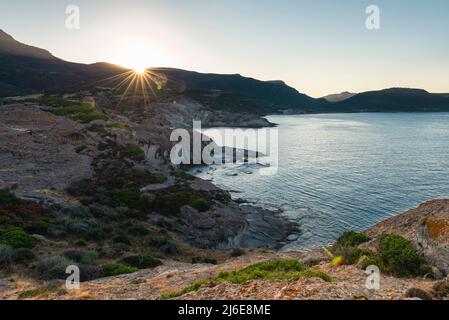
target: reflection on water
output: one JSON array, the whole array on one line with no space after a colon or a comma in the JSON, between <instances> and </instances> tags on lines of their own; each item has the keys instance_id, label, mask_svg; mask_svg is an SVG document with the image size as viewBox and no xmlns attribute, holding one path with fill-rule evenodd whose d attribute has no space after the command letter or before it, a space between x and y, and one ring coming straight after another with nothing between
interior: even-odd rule
<instances>
[{"instance_id":1,"label":"reflection on water","mask_svg":"<svg viewBox=\"0 0 449 320\"><path fill-rule=\"evenodd\" d=\"M275 176L260 176L254 164L229 164L218 166L199 174L203 178L210 179L223 188L233 191L235 197L251 200L269 208L282 208L286 215L300 224L301 233L296 241L290 244L288 248L305 249L328 244L344 231L350 229L361 230L389 216L415 206L424 201L435 198L449 197L449 113L417 113L344 114L295 116L270 116L269 120L279 124L279 170Z\"/></svg>"}]
</instances>

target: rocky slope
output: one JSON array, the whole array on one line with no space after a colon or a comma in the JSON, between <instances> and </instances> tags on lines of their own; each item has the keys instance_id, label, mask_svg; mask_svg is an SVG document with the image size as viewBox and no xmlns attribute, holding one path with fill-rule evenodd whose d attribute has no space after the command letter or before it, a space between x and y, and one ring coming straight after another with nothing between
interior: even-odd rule
<instances>
[{"instance_id":1,"label":"rocky slope","mask_svg":"<svg viewBox=\"0 0 449 320\"><path fill-rule=\"evenodd\" d=\"M329 257L321 250L306 252L280 252L249 249L245 255L235 258L230 258L218 265L182 263L166 259L162 265L153 269L143 270L135 273L100 279L82 283L80 290L61 290L61 284L45 285L33 299L44 299L161 299L166 293L179 291L200 280L211 279L224 271L238 270L254 264L275 259L294 259L310 266L311 270L325 272L333 279L329 282L319 278L297 278L273 280L253 280L240 284L223 281L209 281L196 291L188 292L176 299L207 299L228 299L235 300L242 299L293 300L298 299L327 300L345 300L349 299L364 300L389 300L437 298L442 299L449 299L449 280L443 281L425 277L404 278L381 274L379 290L367 290L365 284L368 276L360 265L345 265L337 266L330 262ZM375 246L374 242L382 234L386 232L400 233L413 239L420 233L418 221L431 220L435 217L448 217L449 200L439 200L424 204L417 208L383 221L366 231L373 239L366 246ZM3 297L7 299L16 299L21 293L33 290L40 285L27 279L20 278L12 282L4 281ZM434 250L445 250L449 233L447 229L438 228L438 236L443 241L434 243ZM447 261L445 256L435 258L432 251L423 251L426 257L438 263Z\"/></svg>"}]
</instances>

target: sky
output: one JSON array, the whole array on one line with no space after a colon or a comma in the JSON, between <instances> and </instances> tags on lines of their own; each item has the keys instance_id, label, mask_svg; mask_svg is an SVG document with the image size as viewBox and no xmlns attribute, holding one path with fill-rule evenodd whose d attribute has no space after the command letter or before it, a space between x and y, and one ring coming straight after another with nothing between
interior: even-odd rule
<instances>
[{"instance_id":1,"label":"sky","mask_svg":"<svg viewBox=\"0 0 449 320\"><path fill-rule=\"evenodd\" d=\"M69 61L88 63L106 61L126 66L171 67L210 73L237 73L262 80L282 80L299 91L314 97L345 91L358 92L394 87L407 87L422 88L432 92L449 92L449 1L445 0L196 0L68 0L0 0L0 28L21 42L47 49L56 56ZM377 5L380 10L380 30L370 30L364 25L368 15L365 11L368 5ZM80 8L80 29L66 29L66 8L70 4Z\"/></svg>"}]
</instances>

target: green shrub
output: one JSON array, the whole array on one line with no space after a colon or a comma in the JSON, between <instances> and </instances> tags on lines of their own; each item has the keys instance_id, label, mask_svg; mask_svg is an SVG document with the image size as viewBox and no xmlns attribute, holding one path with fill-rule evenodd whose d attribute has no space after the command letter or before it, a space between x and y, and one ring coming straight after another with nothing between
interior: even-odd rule
<instances>
[{"instance_id":1,"label":"green shrub","mask_svg":"<svg viewBox=\"0 0 449 320\"><path fill-rule=\"evenodd\" d=\"M140 269L151 268L158 267L156 266L162 265L162 261L150 256L137 255L133 256L129 256L124 258L120 261L123 264Z\"/></svg>"},{"instance_id":2,"label":"green shrub","mask_svg":"<svg viewBox=\"0 0 449 320\"><path fill-rule=\"evenodd\" d=\"M19 200L15 195L15 194L9 191L10 190L0 189L0 205L4 205L15 204L19 202Z\"/></svg>"},{"instance_id":3,"label":"green shrub","mask_svg":"<svg viewBox=\"0 0 449 320\"><path fill-rule=\"evenodd\" d=\"M81 282L88 281L104 277L103 268L99 266L91 264L81 264L80 266L79 264L80 274L80 280Z\"/></svg>"},{"instance_id":4,"label":"green shrub","mask_svg":"<svg viewBox=\"0 0 449 320\"><path fill-rule=\"evenodd\" d=\"M127 236L123 235L119 235L115 237L114 236L113 241L116 243L123 243L121 244L131 245L131 241Z\"/></svg>"},{"instance_id":5,"label":"green shrub","mask_svg":"<svg viewBox=\"0 0 449 320\"><path fill-rule=\"evenodd\" d=\"M49 231L52 229L56 229L56 226L46 221L34 221L25 226L25 229L28 233L33 234L48 235Z\"/></svg>"},{"instance_id":6,"label":"green shrub","mask_svg":"<svg viewBox=\"0 0 449 320\"><path fill-rule=\"evenodd\" d=\"M107 264L102 266L102 270L104 275L108 277L109 276L113 276L121 274L126 274L135 272L139 270L138 268L122 264L114 263L112 264Z\"/></svg>"},{"instance_id":7,"label":"green shrub","mask_svg":"<svg viewBox=\"0 0 449 320\"><path fill-rule=\"evenodd\" d=\"M53 255L45 258L38 262L35 269L38 277L43 280L47 280L60 279L62 280L67 278L69 276L65 273L67 266L71 265L75 265L76 263L69 259L63 256L59 255Z\"/></svg>"},{"instance_id":8,"label":"green shrub","mask_svg":"<svg viewBox=\"0 0 449 320\"><path fill-rule=\"evenodd\" d=\"M4 245L0 245L0 268L3 268L9 266L13 261L14 251L12 247L10 246Z\"/></svg>"},{"instance_id":9,"label":"green shrub","mask_svg":"<svg viewBox=\"0 0 449 320\"><path fill-rule=\"evenodd\" d=\"M157 184L164 183L167 179L165 175L161 173L157 172L154 172L150 174L149 179L151 184Z\"/></svg>"},{"instance_id":10,"label":"green shrub","mask_svg":"<svg viewBox=\"0 0 449 320\"><path fill-rule=\"evenodd\" d=\"M112 123L108 123L106 126L106 127L111 128L125 129L129 129L128 125L124 123L121 123L116 122Z\"/></svg>"},{"instance_id":11,"label":"green shrub","mask_svg":"<svg viewBox=\"0 0 449 320\"><path fill-rule=\"evenodd\" d=\"M93 111L89 104L71 104L73 105L68 105L64 107L60 107L52 110L51 112L56 115L63 116L71 115L76 114L87 114Z\"/></svg>"},{"instance_id":12,"label":"green shrub","mask_svg":"<svg viewBox=\"0 0 449 320\"><path fill-rule=\"evenodd\" d=\"M62 107L69 106L72 102L69 101L59 97L48 95L44 95L39 99L39 103L42 105L50 106L55 107Z\"/></svg>"},{"instance_id":13,"label":"green shrub","mask_svg":"<svg viewBox=\"0 0 449 320\"><path fill-rule=\"evenodd\" d=\"M140 194L133 190L124 188L122 189L115 189L108 192L106 194L112 198L113 200L121 205L127 206L131 206L136 205L140 198Z\"/></svg>"},{"instance_id":14,"label":"green shrub","mask_svg":"<svg viewBox=\"0 0 449 320\"><path fill-rule=\"evenodd\" d=\"M232 250L230 254L231 257L237 257L242 256L246 254L244 250L240 248L236 248Z\"/></svg>"},{"instance_id":15,"label":"green shrub","mask_svg":"<svg viewBox=\"0 0 449 320\"><path fill-rule=\"evenodd\" d=\"M195 176L189 173L188 173L181 169L175 169L172 173L173 176L184 179L189 180L195 180L196 178Z\"/></svg>"},{"instance_id":16,"label":"green shrub","mask_svg":"<svg viewBox=\"0 0 449 320\"><path fill-rule=\"evenodd\" d=\"M343 256L345 264L350 265L357 263L362 256L366 256L371 257L373 254L371 250L363 248L351 247L337 247L339 248L333 250L335 256Z\"/></svg>"},{"instance_id":17,"label":"green shrub","mask_svg":"<svg viewBox=\"0 0 449 320\"><path fill-rule=\"evenodd\" d=\"M128 144L127 146L123 147L120 151L120 156L130 158L134 160L139 161L145 160L145 154L142 148L141 149L138 145L132 144Z\"/></svg>"},{"instance_id":18,"label":"green shrub","mask_svg":"<svg viewBox=\"0 0 449 320\"><path fill-rule=\"evenodd\" d=\"M346 247L355 247L363 243L370 241L370 238L365 234L352 231L347 231L342 234L337 240L333 247L333 248Z\"/></svg>"},{"instance_id":19,"label":"green shrub","mask_svg":"<svg viewBox=\"0 0 449 320\"><path fill-rule=\"evenodd\" d=\"M0 244L6 245L10 246L14 248L30 248L34 247L35 243L34 238L27 234L23 229L14 227L12 228L0 229Z\"/></svg>"},{"instance_id":20,"label":"green shrub","mask_svg":"<svg viewBox=\"0 0 449 320\"><path fill-rule=\"evenodd\" d=\"M97 258L97 257L96 253L87 251L75 250L69 250L64 252L64 256L70 260L74 261L79 264L94 264L94 263Z\"/></svg>"},{"instance_id":21,"label":"green shrub","mask_svg":"<svg viewBox=\"0 0 449 320\"><path fill-rule=\"evenodd\" d=\"M78 239L75 243L76 246L81 247L86 247L88 244L85 240L81 239L79 241Z\"/></svg>"},{"instance_id":22,"label":"green shrub","mask_svg":"<svg viewBox=\"0 0 449 320\"><path fill-rule=\"evenodd\" d=\"M332 279L326 273L319 271L314 271L306 268L303 264L296 260L288 260L281 259L277 260L272 260L255 264L240 270L228 272L222 272L216 277L212 279L198 281L190 285L179 291L162 294L161 299L169 299L178 297L190 292L199 290L202 286L211 281L215 281L219 282L228 281L232 283L241 284L251 280L270 280L283 279L306 278L318 277L329 283Z\"/></svg>"},{"instance_id":23,"label":"green shrub","mask_svg":"<svg viewBox=\"0 0 449 320\"><path fill-rule=\"evenodd\" d=\"M410 241L400 236L388 234L384 234L379 238L378 251L378 259L380 264L379 266L382 271L400 277L406 277L421 276L431 272L431 267L426 262L425 258L420 255L412 245Z\"/></svg>"},{"instance_id":24,"label":"green shrub","mask_svg":"<svg viewBox=\"0 0 449 320\"><path fill-rule=\"evenodd\" d=\"M145 236L150 234L150 232L145 226L141 225L136 225L129 227L127 231L130 235L137 236Z\"/></svg>"},{"instance_id":25,"label":"green shrub","mask_svg":"<svg viewBox=\"0 0 449 320\"><path fill-rule=\"evenodd\" d=\"M97 120L105 120L108 118L107 117L104 113L95 111L92 111L88 113L81 113L70 116L71 119L78 122L83 123L88 123Z\"/></svg>"},{"instance_id":26,"label":"green shrub","mask_svg":"<svg viewBox=\"0 0 449 320\"><path fill-rule=\"evenodd\" d=\"M211 203L203 196L199 194L193 194L188 197L188 205L189 205L194 208L201 212L203 212L209 210L211 207Z\"/></svg>"},{"instance_id":27,"label":"green shrub","mask_svg":"<svg viewBox=\"0 0 449 320\"><path fill-rule=\"evenodd\" d=\"M50 293L47 289L43 288L35 288L37 289L32 289L21 292L18 296L18 299L30 299L36 297L48 296Z\"/></svg>"},{"instance_id":28,"label":"green shrub","mask_svg":"<svg viewBox=\"0 0 449 320\"><path fill-rule=\"evenodd\" d=\"M200 211L205 211L210 209L212 205L206 197L206 196L199 192L191 190L175 190L173 193L171 192L167 194L159 193L154 203L154 208L164 214L173 215L178 214L181 207L187 205L188 205Z\"/></svg>"},{"instance_id":29,"label":"green shrub","mask_svg":"<svg viewBox=\"0 0 449 320\"><path fill-rule=\"evenodd\" d=\"M213 258L201 257L193 257L192 260L192 264L211 264L215 265L217 264L217 260Z\"/></svg>"},{"instance_id":30,"label":"green shrub","mask_svg":"<svg viewBox=\"0 0 449 320\"><path fill-rule=\"evenodd\" d=\"M225 272L220 273L217 278L214 279L217 281L228 281L233 283L242 284L251 280L271 280L280 279L303 278L317 277L327 281L331 281L331 278L325 273L318 271L313 271L306 268L303 264L296 260L271 260L264 262L258 263L237 271Z\"/></svg>"},{"instance_id":31,"label":"green shrub","mask_svg":"<svg viewBox=\"0 0 449 320\"><path fill-rule=\"evenodd\" d=\"M13 258L15 263L22 264L26 265L27 264L34 260L36 256L34 252L30 249L26 248L19 248L14 251Z\"/></svg>"},{"instance_id":32,"label":"green shrub","mask_svg":"<svg viewBox=\"0 0 449 320\"><path fill-rule=\"evenodd\" d=\"M199 290L203 285L207 283L207 280L199 280L201 281L197 281L190 285L186 287L179 291L166 293L166 294L161 295L161 299L164 300L170 299L174 298L179 297L186 294L190 292L194 292Z\"/></svg>"},{"instance_id":33,"label":"green shrub","mask_svg":"<svg viewBox=\"0 0 449 320\"><path fill-rule=\"evenodd\" d=\"M88 127L88 130L99 134L102 135L106 134L108 133L104 126L104 125L96 123Z\"/></svg>"}]
</instances>

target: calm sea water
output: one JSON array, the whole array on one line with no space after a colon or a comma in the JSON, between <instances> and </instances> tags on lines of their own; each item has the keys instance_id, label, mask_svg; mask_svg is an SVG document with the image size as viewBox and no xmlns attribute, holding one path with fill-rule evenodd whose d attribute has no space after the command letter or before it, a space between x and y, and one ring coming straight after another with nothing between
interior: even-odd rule
<instances>
[{"instance_id":1,"label":"calm sea water","mask_svg":"<svg viewBox=\"0 0 449 320\"><path fill-rule=\"evenodd\" d=\"M198 175L211 180L225 189L231 190L234 197L247 199L269 208L281 208L288 217L299 223L301 231L296 240L286 247L290 249L309 249L330 243L345 230L362 230L390 216L416 206L429 199L449 197L449 113L367 113L363 114L338 114L283 116L269 116L270 121L279 124L279 169L277 174L272 176L260 176L254 166L242 164L214 166Z\"/></svg>"}]
</instances>

